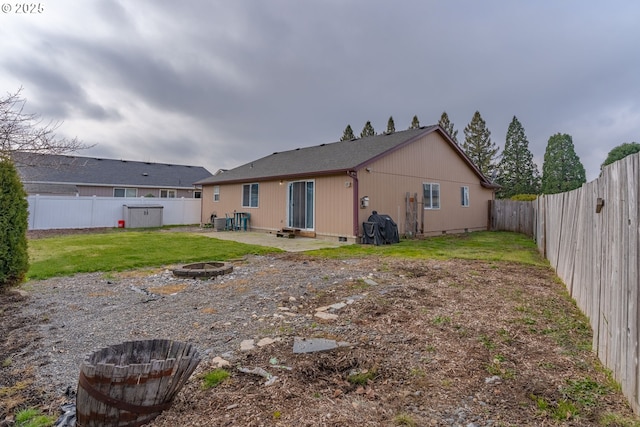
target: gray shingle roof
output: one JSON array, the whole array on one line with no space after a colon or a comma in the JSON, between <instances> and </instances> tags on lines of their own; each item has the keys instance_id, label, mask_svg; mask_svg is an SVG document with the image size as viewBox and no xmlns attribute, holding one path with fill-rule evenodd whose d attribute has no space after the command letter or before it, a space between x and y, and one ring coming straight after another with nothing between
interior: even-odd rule
<instances>
[{"instance_id":1,"label":"gray shingle roof","mask_svg":"<svg viewBox=\"0 0 640 427\"><path fill-rule=\"evenodd\" d=\"M120 186L184 188L192 188L194 183L212 175L204 167L107 159L87 157L29 153L25 152L14 152L12 157L23 183L55 183L60 184Z\"/></svg>"},{"instance_id":2,"label":"gray shingle roof","mask_svg":"<svg viewBox=\"0 0 640 427\"><path fill-rule=\"evenodd\" d=\"M356 170L378 158L429 133L439 130L451 145L478 175L482 182L489 185L488 180L483 176L462 151L442 130L439 126L434 125L420 128L379 135L348 141L335 142L281 152L277 152L265 157L218 174L198 182L200 184L210 184L257 181L282 178L334 174L352 170Z\"/></svg>"}]
</instances>

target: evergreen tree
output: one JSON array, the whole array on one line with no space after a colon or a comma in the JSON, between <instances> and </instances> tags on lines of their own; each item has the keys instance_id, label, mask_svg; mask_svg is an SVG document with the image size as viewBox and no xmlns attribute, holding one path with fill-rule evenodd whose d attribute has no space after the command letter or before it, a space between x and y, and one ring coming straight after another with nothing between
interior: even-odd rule
<instances>
[{"instance_id":1,"label":"evergreen tree","mask_svg":"<svg viewBox=\"0 0 640 427\"><path fill-rule=\"evenodd\" d=\"M582 184L586 182L586 176L585 169L575 151L571 136L567 134L563 134L557 133L549 138L544 157L541 193L546 194L552 194L564 192L579 188Z\"/></svg>"},{"instance_id":2,"label":"evergreen tree","mask_svg":"<svg viewBox=\"0 0 640 427\"><path fill-rule=\"evenodd\" d=\"M55 122L46 123L38 114L26 114L24 107L26 102L21 96L22 89L0 98L0 289L19 284L23 279L28 267L27 239L26 235L28 224L28 204L25 192L12 159L12 153L20 151L42 153L61 154L89 147L74 139L58 139L55 134L60 124Z\"/></svg>"},{"instance_id":3,"label":"evergreen tree","mask_svg":"<svg viewBox=\"0 0 640 427\"><path fill-rule=\"evenodd\" d=\"M390 116L388 120L386 133L388 134L396 132L395 131L395 126L394 121L392 116Z\"/></svg>"},{"instance_id":4,"label":"evergreen tree","mask_svg":"<svg viewBox=\"0 0 640 427\"><path fill-rule=\"evenodd\" d=\"M343 135L340 140L340 141L344 141L351 140L356 138L350 125L348 124L344 131Z\"/></svg>"},{"instance_id":5,"label":"evergreen tree","mask_svg":"<svg viewBox=\"0 0 640 427\"><path fill-rule=\"evenodd\" d=\"M26 234L28 226L28 204L24 190L16 169L9 157L0 156L0 291L21 283L28 269L27 239Z\"/></svg>"},{"instance_id":6,"label":"evergreen tree","mask_svg":"<svg viewBox=\"0 0 640 427\"><path fill-rule=\"evenodd\" d=\"M614 148L609 152L607 157L601 166L601 170L605 166L615 162L615 161L620 160L630 155L635 153L640 152L640 144L634 142L629 143L624 143Z\"/></svg>"},{"instance_id":7,"label":"evergreen tree","mask_svg":"<svg viewBox=\"0 0 640 427\"><path fill-rule=\"evenodd\" d=\"M478 111L476 111L471 121L464 130L465 140L462 147L467 155L484 175L489 177L496 167L495 160L499 150L497 146L490 139L491 134L487 127L485 122Z\"/></svg>"},{"instance_id":8,"label":"evergreen tree","mask_svg":"<svg viewBox=\"0 0 640 427\"><path fill-rule=\"evenodd\" d=\"M360 135L361 139L362 138L370 136L375 136L376 134L374 129L370 121L367 121Z\"/></svg>"},{"instance_id":9,"label":"evergreen tree","mask_svg":"<svg viewBox=\"0 0 640 427\"><path fill-rule=\"evenodd\" d=\"M529 144L525 134L524 129L515 115L508 128L504 149L502 153L502 157L497 168L498 173L496 183L503 187L498 192L498 198L509 198L519 194L538 194L540 186L540 177L538 169L533 160L533 156L529 149Z\"/></svg>"},{"instance_id":10,"label":"evergreen tree","mask_svg":"<svg viewBox=\"0 0 640 427\"><path fill-rule=\"evenodd\" d=\"M443 112L440 119L438 123L449 135L458 145L457 135L458 131L454 129L454 125L450 121L448 115L445 110L445 112Z\"/></svg>"},{"instance_id":11,"label":"evergreen tree","mask_svg":"<svg viewBox=\"0 0 640 427\"><path fill-rule=\"evenodd\" d=\"M409 129L415 129L420 128L420 123L418 118L417 115L414 115L410 126Z\"/></svg>"}]
</instances>

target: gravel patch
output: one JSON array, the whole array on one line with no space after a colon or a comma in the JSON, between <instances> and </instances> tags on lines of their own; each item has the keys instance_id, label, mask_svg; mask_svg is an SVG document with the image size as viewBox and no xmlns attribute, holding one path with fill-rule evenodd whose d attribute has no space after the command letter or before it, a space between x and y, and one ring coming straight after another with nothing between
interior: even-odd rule
<instances>
[{"instance_id":1,"label":"gravel patch","mask_svg":"<svg viewBox=\"0 0 640 427\"><path fill-rule=\"evenodd\" d=\"M205 357L224 354L228 357L238 351L242 340L254 338L262 330L272 329L284 320L282 307L286 306L289 312L300 310L308 299L324 288L360 277L367 277L372 271L371 261L336 261L300 260L286 256L266 257L255 256L233 263L233 272L215 279L193 279L174 276L170 268L110 274L96 273L31 282L23 287L29 293L29 301L22 312L25 316L43 321L39 326L41 337L38 347L25 357L25 363L40 366L38 380L42 387L53 387L61 393L69 387L76 387L80 364L85 356L96 349L126 341L158 338L193 342ZM308 316L289 317L288 323L313 322Z\"/></svg>"}]
</instances>

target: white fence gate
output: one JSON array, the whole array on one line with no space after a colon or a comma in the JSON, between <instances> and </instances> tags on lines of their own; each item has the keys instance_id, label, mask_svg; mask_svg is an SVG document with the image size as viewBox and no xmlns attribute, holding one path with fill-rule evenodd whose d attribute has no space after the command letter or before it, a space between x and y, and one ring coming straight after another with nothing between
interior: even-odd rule
<instances>
[{"instance_id":1,"label":"white fence gate","mask_svg":"<svg viewBox=\"0 0 640 427\"><path fill-rule=\"evenodd\" d=\"M87 228L118 227L118 221L124 220L124 206L147 205L163 205L163 225L178 225L201 224L201 199L171 198L138 198L104 197L46 196L36 195L28 196L29 210L29 230Z\"/></svg>"}]
</instances>

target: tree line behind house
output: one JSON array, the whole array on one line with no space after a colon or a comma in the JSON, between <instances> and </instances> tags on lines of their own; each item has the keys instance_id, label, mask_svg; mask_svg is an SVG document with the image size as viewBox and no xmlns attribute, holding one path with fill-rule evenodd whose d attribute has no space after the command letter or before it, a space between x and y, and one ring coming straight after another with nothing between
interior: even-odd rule
<instances>
[{"instance_id":1,"label":"tree line behind house","mask_svg":"<svg viewBox=\"0 0 640 427\"><path fill-rule=\"evenodd\" d=\"M508 127L504 148L501 154L498 146L491 139L491 133L479 111L475 112L470 122L464 129L464 139L461 144L458 140L458 133L445 110L442 114L438 123L447 133L455 143L459 145L482 173L502 188L496 192L497 198L503 199L516 198L533 198L540 194L554 194L568 191L578 188L587 181L584 167L576 153L571 135L564 133L556 133L549 138L546 148L541 173L534 161L524 128L515 115ZM603 162L601 168L634 153L640 152L640 143L632 142L615 146ZM367 120L358 138L375 136L376 132L371 122ZM350 124L346 126L340 141L345 141L357 139ZM395 133L395 121L390 115L385 133ZM414 115L408 129L420 128L420 123L418 117Z\"/></svg>"}]
</instances>

